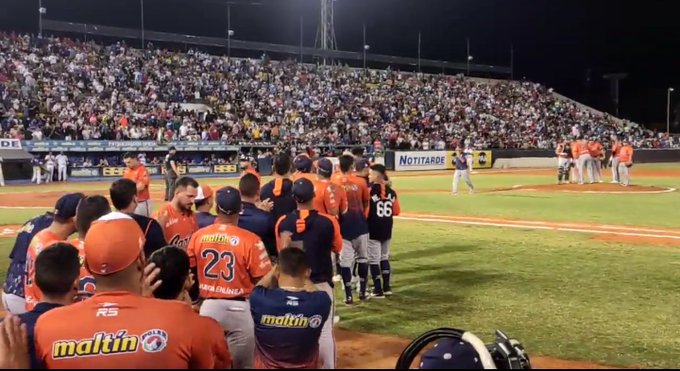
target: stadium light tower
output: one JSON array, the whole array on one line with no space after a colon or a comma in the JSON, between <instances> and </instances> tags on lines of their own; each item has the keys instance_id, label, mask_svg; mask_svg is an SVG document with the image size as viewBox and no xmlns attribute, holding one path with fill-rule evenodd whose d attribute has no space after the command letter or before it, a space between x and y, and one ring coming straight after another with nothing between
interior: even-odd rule
<instances>
[{"instance_id":1,"label":"stadium light tower","mask_svg":"<svg viewBox=\"0 0 680 371\"><path fill-rule=\"evenodd\" d=\"M674 88L670 87L669 89L668 87L667 98L667 129L666 133L668 137L670 133L670 118L671 98L671 93L674 92Z\"/></svg>"},{"instance_id":2,"label":"stadium light tower","mask_svg":"<svg viewBox=\"0 0 680 371\"><path fill-rule=\"evenodd\" d=\"M42 23L43 19L42 18L45 13L46 15L47 10L46 8L42 6L42 0L39 0L39 10L38 8L39 16L39 37L42 37L43 30L43 26Z\"/></svg>"},{"instance_id":3,"label":"stadium light tower","mask_svg":"<svg viewBox=\"0 0 680 371\"><path fill-rule=\"evenodd\" d=\"M616 117L619 117L619 90L620 80L627 78L628 75L625 73L612 73L603 75L603 78L610 81L610 93L612 97L612 100L614 104L614 108Z\"/></svg>"},{"instance_id":4,"label":"stadium light tower","mask_svg":"<svg viewBox=\"0 0 680 371\"><path fill-rule=\"evenodd\" d=\"M337 44L334 26L334 4L335 0L321 0L321 10L319 26L316 39L315 46L320 49L325 50L337 50ZM326 56L322 59L325 66L328 62Z\"/></svg>"}]
</instances>

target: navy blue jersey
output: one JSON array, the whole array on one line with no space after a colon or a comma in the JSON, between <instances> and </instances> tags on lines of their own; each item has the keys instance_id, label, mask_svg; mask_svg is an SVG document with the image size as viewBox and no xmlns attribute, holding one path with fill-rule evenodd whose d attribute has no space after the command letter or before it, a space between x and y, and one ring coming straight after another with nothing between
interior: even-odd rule
<instances>
[{"instance_id":1,"label":"navy blue jersey","mask_svg":"<svg viewBox=\"0 0 680 371\"><path fill-rule=\"evenodd\" d=\"M277 220L282 216L286 215L296 209L297 205L293 195L293 183L291 180L278 178L273 180L262 186L260 194L261 201L262 200L270 199L274 205L272 211L273 220Z\"/></svg>"},{"instance_id":2,"label":"navy blue jersey","mask_svg":"<svg viewBox=\"0 0 680 371\"><path fill-rule=\"evenodd\" d=\"M386 241L392 239L393 221L393 217L399 215L400 211L400 207L396 192L388 186L383 184L372 184L370 188L370 198L368 219L369 235L369 240Z\"/></svg>"},{"instance_id":3,"label":"navy blue jersey","mask_svg":"<svg viewBox=\"0 0 680 371\"><path fill-rule=\"evenodd\" d=\"M462 159L457 156L453 157L452 163L455 167L456 170L466 170L468 169L466 156L468 155L464 153L461 155Z\"/></svg>"},{"instance_id":4,"label":"navy blue jersey","mask_svg":"<svg viewBox=\"0 0 680 371\"><path fill-rule=\"evenodd\" d=\"M206 227L215 223L216 217L216 216L208 212L196 212L195 215L197 224L199 229L202 228Z\"/></svg>"},{"instance_id":5,"label":"navy blue jersey","mask_svg":"<svg viewBox=\"0 0 680 371\"><path fill-rule=\"evenodd\" d=\"M310 292L299 292L287 291L279 288L269 289L259 286L254 289L249 298L251 311L255 327L255 337L256 345L255 364L256 368L281 369L317 368L319 353L319 338L324 324L328 319L332 304L330 297L324 291Z\"/></svg>"},{"instance_id":6,"label":"navy blue jersey","mask_svg":"<svg viewBox=\"0 0 680 371\"><path fill-rule=\"evenodd\" d=\"M306 253L307 263L311 270L311 282L316 283L328 283L332 286L333 267L331 257L331 252L339 253L342 249L342 239L338 222L335 218L314 210L296 210L278 220L276 227L277 246L281 250L281 237L284 232L290 235L292 241L291 246L302 248Z\"/></svg>"},{"instance_id":7,"label":"navy blue jersey","mask_svg":"<svg viewBox=\"0 0 680 371\"><path fill-rule=\"evenodd\" d=\"M28 221L23 225L18 234L14 245L9 257L11 261L9 266L5 283L3 288L4 292L24 297L24 287L26 272L26 261L27 251L31 241L37 233L49 227L53 220L53 214L49 212L36 217Z\"/></svg>"},{"instance_id":8,"label":"navy blue jersey","mask_svg":"<svg viewBox=\"0 0 680 371\"><path fill-rule=\"evenodd\" d=\"M154 219L144 216L136 214L127 214L135 220L144 233L145 237L144 251L147 258L151 256L152 253L166 246L167 244L164 233L159 223Z\"/></svg>"},{"instance_id":9,"label":"navy blue jersey","mask_svg":"<svg viewBox=\"0 0 680 371\"><path fill-rule=\"evenodd\" d=\"M253 203L243 202L243 208L240 214L239 219L238 226L255 234L262 240L270 256L277 256L275 234L275 223L272 214L257 208Z\"/></svg>"}]
</instances>

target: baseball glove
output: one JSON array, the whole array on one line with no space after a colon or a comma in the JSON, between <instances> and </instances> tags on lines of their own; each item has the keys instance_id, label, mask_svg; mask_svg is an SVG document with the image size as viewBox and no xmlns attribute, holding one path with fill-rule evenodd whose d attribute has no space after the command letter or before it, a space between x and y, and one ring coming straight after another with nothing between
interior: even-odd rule
<instances>
[{"instance_id":1,"label":"baseball glove","mask_svg":"<svg viewBox=\"0 0 680 371\"><path fill-rule=\"evenodd\" d=\"M629 168L633 167L633 163L632 162L630 163L625 164L625 166Z\"/></svg>"}]
</instances>

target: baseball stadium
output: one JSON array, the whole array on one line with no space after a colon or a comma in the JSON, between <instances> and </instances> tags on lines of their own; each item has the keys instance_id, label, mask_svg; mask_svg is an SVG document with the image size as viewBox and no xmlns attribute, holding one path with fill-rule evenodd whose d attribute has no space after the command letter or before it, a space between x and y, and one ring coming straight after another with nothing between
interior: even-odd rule
<instances>
[{"instance_id":1,"label":"baseball stadium","mask_svg":"<svg viewBox=\"0 0 680 371\"><path fill-rule=\"evenodd\" d=\"M155 0L122 1L123 5L70 5L60 0L42 0L29 6L16 0L0 6L0 12L37 11L36 24L0 26L0 275L3 279L0 368L321 368L376 369L437 368L584 369L676 367L677 330L680 182L680 139L670 86L679 76L669 75L660 94L667 99L665 125L655 125L656 115L618 106L620 74L607 74L605 104L551 88L551 80L521 78L511 46L511 63L480 63L463 35L464 56L443 54L429 60L421 56L421 32L417 31L417 56L380 49L365 18L379 14L380 7L337 0L264 2L200 0L227 26L225 35L196 36L183 29L160 33L159 15L173 19ZM254 41L246 24L285 12L300 14L280 27L299 30L299 43ZM350 51L339 31L359 11L360 51ZM93 12L114 12L137 11L142 25L82 17ZM472 1L439 6L441 20L454 19L454 10L476 15ZM430 9L396 1L393 23L402 11L427 16ZM150 248L157 225L159 241Z\"/></svg>"}]
</instances>

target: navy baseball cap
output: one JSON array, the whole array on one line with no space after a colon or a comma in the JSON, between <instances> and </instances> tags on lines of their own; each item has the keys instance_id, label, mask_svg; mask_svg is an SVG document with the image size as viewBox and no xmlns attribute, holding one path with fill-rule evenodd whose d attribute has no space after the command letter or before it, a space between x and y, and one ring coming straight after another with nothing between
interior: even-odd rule
<instances>
[{"instance_id":1,"label":"navy baseball cap","mask_svg":"<svg viewBox=\"0 0 680 371\"><path fill-rule=\"evenodd\" d=\"M369 161L365 159L361 159L357 161L356 160L355 167L356 171L361 171L370 166Z\"/></svg>"},{"instance_id":2,"label":"navy baseball cap","mask_svg":"<svg viewBox=\"0 0 680 371\"><path fill-rule=\"evenodd\" d=\"M433 348L422 355L419 369L485 369L476 350L470 343L457 339L446 338L436 343Z\"/></svg>"},{"instance_id":3,"label":"navy baseball cap","mask_svg":"<svg viewBox=\"0 0 680 371\"><path fill-rule=\"evenodd\" d=\"M317 165L318 171L323 175L329 177L332 175L333 171L333 163L327 158L322 158L318 160Z\"/></svg>"},{"instance_id":4,"label":"navy baseball cap","mask_svg":"<svg viewBox=\"0 0 680 371\"><path fill-rule=\"evenodd\" d=\"M309 180L305 178L300 178L294 182L293 189L293 193L294 197L298 203L304 203L309 201L313 199L315 195L314 191L314 187L313 183Z\"/></svg>"},{"instance_id":5,"label":"navy baseball cap","mask_svg":"<svg viewBox=\"0 0 680 371\"><path fill-rule=\"evenodd\" d=\"M170 146L168 149L168 151L176 151L176 148L174 146Z\"/></svg>"},{"instance_id":6,"label":"navy baseball cap","mask_svg":"<svg viewBox=\"0 0 680 371\"><path fill-rule=\"evenodd\" d=\"M75 217L77 208L80 202L86 196L82 193L68 193L59 198L55 205L54 213L56 217L62 218L66 219Z\"/></svg>"},{"instance_id":7,"label":"navy baseball cap","mask_svg":"<svg viewBox=\"0 0 680 371\"><path fill-rule=\"evenodd\" d=\"M235 188L230 186L226 186L217 191L216 197L217 211L227 215L232 215L240 213L242 210L242 203L241 196L239 190Z\"/></svg>"},{"instance_id":8,"label":"navy baseball cap","mask_svg":"<svg viewBox=\"0 0 680 371\"><path fill-rule=\"evenodd\" d=\"M295 157L293 162L296 169L297 170L301 172L310 172L312 167L313 163L310 157L304 154L302 154Z\"/></svg>"}]
</instances>

